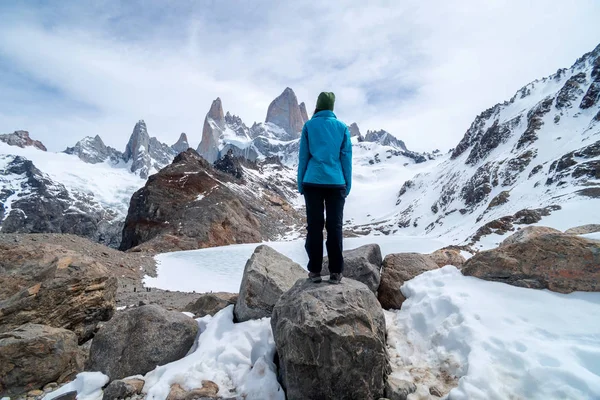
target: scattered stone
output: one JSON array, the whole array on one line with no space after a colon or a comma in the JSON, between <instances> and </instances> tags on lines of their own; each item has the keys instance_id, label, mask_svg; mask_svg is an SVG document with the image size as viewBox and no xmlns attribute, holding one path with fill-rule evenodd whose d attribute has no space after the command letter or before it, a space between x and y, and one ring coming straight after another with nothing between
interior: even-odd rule
<instances>
[{"instance_id":1,"label":"scattered stone","mask_svg":"<svg viewBox=\"0 0 600 400\"><path fill-rule=\"evenodd\" d=\"M219 311L228 306L236 303L239 296L237 293L216 292L214 293L204 293L195 301L188 304L183 311L193 313L196 319L208 315L214 315Z\"/></svg>"},{"instance_id":2,"label":"scattered stone","mask_svg":"<svg viewBox=\"0 0 600 400\"><path fill-rule=\"evenodd\" d=\"M241 322L270 316L276 303L282 294L292 287L297 280L307 277L307 273L300 265L266 245L260 245L255 250L253 254L246 264L240 288L240 293L234 311L237 321Z\"/></svg>"},{"instance_id":3,"label":"scattered stone","mask_svg":"<svg viewBox=\"0 0 600 400\"><path fill-rule=\"evenodd\" d=\"M127 380L115 380L110 383L104 390L103 396L103 400L124 399L141 393L144 385L144 381L140 379L129 379Z\"/></svg>"},{"instance_id":4,"label":"scattered stone","mask_svg":"<svg viewBox=\"0 0 600 400\"><path fill-rule=\"evenodd\" d=\"M558 292L565 293L576 291L600 291L600 242L572 236L561 234L548 234L532 238L524 242L518 242L491 250L480 252L466 262L462 270L464 275L477 277L482 279L507 283L516 286L540 289L547 289Z\"/></svg>"},{"instance_id":5,"label":"scattered stone","mask_svg":"<svg viewBox=\"0 0 600 400\"><path fill-rule=\"evenodd\" d=\"M305 399L342 399L346 398L365 399L380 398L383 394L385 377L389 371L388 357L386 351L386 332L384 314L373 293L366 285L351 279L344 279L339 285L315 284L307 280L298 281L292 288L281 296L273 311L271 322L278 355L281 381L286 391L288 400Z\"/></svg>"},{"instance_id":6,"label":"scattered stone","mask_svg":"<svg viewBox=\"0 0 600 400\"><path fill-rule=\"evenodd\" d=\"M54 390L58 387L58 384L56 382L53 382L49 383L43 387L43 391L46 393L50 392Z\"/></svg>"},{"instance_id":7,"label":"scattered stone","mask_svg":"<svg viewBox=\"0 0 600 400\"><path fill-rule=\"evenodd\" d=\"M600 232L600 224L586 224L588 225L584 225L576 227L571 228L565 231L566 234L575 235L589 234L590 233Z\"/></svg>"},{"instance_id":8,"label":"scattered stone","mask_svg":"<svg viewBox=\"0 0 600 400\"><path fill-rule=\"evenodd\" d=\"M381 278L380 272L382 263L382 256L380 248L378 244L368 244L355 249L349 250L343 252L344 262L344 277L356 280L366 284L376 294ZM328 258L324 259L321 275L329 275L330 273L328 266L329 264Z\"/></svg>"},{"instance_id":9,"label":"scattered stone","mask_svg":"<svg viewBox=\"0 0 600 400\"><path fill-rule=\"evenodd\" d=\"M0 398L4 396L14 396L43 387L50 382L64 382L83 370L82 356L78 347L76 334L65 329L36 324L26 324L6 333L0 333Z\"/></svg>"},{"instance_id":10,"label":"scattered stone","mask_svg":"<svg viewBox=\"0 0 600 400\"><path fill-rule=\"evenodd\" d=\"M130 309L118 314L99 329L92 343L90 355L89 370L102 372L112 380L140 374L140 376L152 370L158 365L164 365L170 362L183 358L194 343L198 330L198 326L195 320L179 312L169 311L155 305L149 305Z\"/></svg>"},{"instance_id":11,"label":"scattered stone","mask_svg":"<svg viewBox=\"0 0 600 400\"><path fill-rule=\"evenodd\" d=\"M34 397L38 397L44 395L44 391L37 389L36 390L32 390L27 393L27 396Z\"/></svg>"},{"instance_id":12,"label":"scattered stone","mask_svg":"<svg viewBox=\"0 0 600 400\"><path fill-rule=\"evenodd\" d=\"M560 234L561 232L553 228L540 226L529 226L519 230L507 238L501 243L499 247L504 247L516 243L522 243L526 242L531 239L544 235L549 234Z\"/></svg>"},{"instance_id":13,"label":"scattered stone","mask_svg":"<svg viewBox=\"0 0 600 400\"><path fill-rule=\"evenodd\" d=\"M447 265L451 265L461 268L466 261L465 257L461 255L460 251L453 249L442 248L428 255L440 267Z\"/></svg>"},{"instance_id":14,"label":"scattered stone","mask_svg":"<svg viewBox=\"0 0 600 400\"><path fill-rule=\"evenodd\" d=\"M385 396L390 400L407 400L408 396L416 391L417 389L416 385L413 383L405 380L390 376L388 376L385 387Z\"/></svg>"},{"instance_id":15,"label":"scattered stone","mask_svg":"<svg viewBox=\"0 0 600 400\"><path fill-rule=\"evenodd\" d=\"M439 398L443 397L443 393L440 390L440 389L435 386L433 386L429 388L429 392L432 396L441 397Z\"/></svg>"},{"instance_id":16,"label":"scattered stone","mask_svg":"<svg viewBox=\"0 0 600 400\"><path fill-rule=\"evenodd\" d=\"M390 254L385 257L383 264L381 283L378 292L378 299L384 309L400 309L405 298L400 289L404 282L414 278L424 272L439 268L438 266L430 256L417 253L400 253L396 254Z\"/></svg>"},{"instance_id":17,"label":"scattered stone","mask_svg":"<svg viewBox=\"0 0 600 400\"><path fill-rule=\"evenodd\" d=\"M185 400L208 399L215 399L219 398L217 394L219 390L219 386L215 383L211 381L207 380L202 380L202 388L197 388L187 391L178 384L172 384L167 400Z\"/></svg>"}]
</instances>

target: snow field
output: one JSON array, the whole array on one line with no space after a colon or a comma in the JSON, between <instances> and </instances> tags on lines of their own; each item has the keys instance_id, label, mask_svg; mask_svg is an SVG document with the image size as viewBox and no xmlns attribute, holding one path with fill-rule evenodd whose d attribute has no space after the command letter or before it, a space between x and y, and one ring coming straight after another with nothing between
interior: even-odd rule
<instances>
[{"instance_id":1,"label":"snow field","mask_svg":"<svg viewBox=\"0 0 600 400\"><path fill-rule=\"evenodd\" d=\"M84 372L77 375L75 380L44 396L43 400L51 400L69 392L76 391L77 393L77 400L101 400L103 395L102 387L109 383L109 377L99 372Z\"/></svg>"},{"instance_id":2,"label":"snow field","mask_svg":"<svg viewBox=\"0 0 600 400\"><path fill-rule=\"evenodd\" d=\"M387 314L388 326L388 347L394 376L407 380L448 389L457 381L458 386L451 390L447 398L451 400L562 399L600 399L600 318L600 293L588 293L578 292L566 295L543 290L526 289L464 276L452 265L440 269L427 272L404 284L401 289L407 299L400 310ZM408 398L414 400L421 398L417 393Z\"/></svg>"}]
</instances>

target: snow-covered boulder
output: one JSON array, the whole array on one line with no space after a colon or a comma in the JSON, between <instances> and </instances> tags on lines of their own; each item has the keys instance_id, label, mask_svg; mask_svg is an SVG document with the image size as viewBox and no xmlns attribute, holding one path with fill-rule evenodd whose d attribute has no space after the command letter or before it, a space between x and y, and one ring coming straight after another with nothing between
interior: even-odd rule
<instances>
[{"instance_id":1,"label":"snow-covered boulder","mask_svg":"<svg viewBox=\"0 0 600 400\"><path fill-rule=\"evenodd\" d=\"M541 289L549 289L556 292L567 293L575 291L600 291L600 242L589 240L580 237L561 234L547 234L536 237L524 242L518 242L491 250L479 253L467 261L462 269L463 275L474 276L486 280L502 282L516 286Z\"/></svg>"},{"instance_id":2,"label":"snow-covered boulder","mask_svg":"<svg viewBox=\"0 0 600 400\"><path fill-rule=\"evenodd\" d=\"M262 245L256 248L253 254L246 264L240 287L240 293L234 310L236 319L241 322L253 319L258 319L271 316L272 310L281 295L293 286L298 279L306 278L307 273L300 265L268 246Z\"/></svg>"},{"instance_id":3,"label":"snow-covered boulder","mask_svg":"<svg viewBox=\"0 0 600 400\"><path fill-rule=\"evenodd\" d=\"M377 399L383 396L385 377L389 371L388 359L386 351L386 328L384 314L373 292L364 284L351 279L344 279L340 285L314 284L307 280L299 281L279 299L273 311L271 323L279 360L281 382L286 390L287 400L306 399Z\"/></svg>"},{"instance_id":4,"label":"snow-covered boulder","mask_svg":"<svg viewBox=\"0 0 600 400\"><path fill-rule=\"evenodd\" d=\"M344 270L343 275L348 278L356 280L365 284L375 293L376 293L379 286L381 277L380 273L382 262L382 256L379 244L368 244L355 249L349 250L343 252L344 262ZM323 262L322 275L329 275L329 262L327 257Z\"/></svg>"},{"instance_id":5,"label":"snow-covered boulder","mask_svg":"<svg viewBox=\"0 0 600 400\"><path fill-rule=\"evenodd\" d=\"M448 265L452 265L458 267L458 268L462 267L466 260L461 254L458 250L448 248L444 248L435 251L429 255L438 266L441 267Z\"/></svg>"},{"instance_id":6,"label":"snow-covered boulder","mask_svg":"<svg viewBox=\"0 0 600 400\"><path fill-rule=\"evenodd\" d=\"M534 238L544 235L549 234L560 234L560 231L550 227L538 226L529 226L519 230L504 240L500 245L502 247L510 245L516 243L523 243Z\"/></svg>"},{"instance_id":7,"label":"snow-covered boulder","mask_svg":"<svg viewBox=\"0 0 600 400\"><path fill-rule=\"evenodd\" d=\"M214 315L219 311L230 305L235 304L238 298L238 294L236 293L217 292L213 293L203 293L198 299L188 304L184 309L185 312L190 312L194 314L195 318L200 318L209 315Z\"/></svg>"},{"instance_id":8,"label":"snow-covered boulder","mask_svg":"<svg viewBox=\"0 0 600 400\"><path fill-rule=\"evenodd\" d=\"M61 383L73 377L77 373L83 371L83 355L77 344L77 336L69 330L36 324L25 324L9 332L0 334L0 398L7 396L15 396L33 390L42 388L46 384L53 382Z\"/></svg>"},{"instance_id":9,"label":"snow-covered boulder","mask_svg":"<svg viewBox=\"0 0 600 400\"><path fill-rule=\"evenodd\" d=\"M195 320L179 312L168 311L156 305L149 305L131 309L118 314L112 319L101 327L94 338L90 351L89 370L100 371L114 380L140 374L144 374L152 370L158 365L163 365L183 358L193 345L199 329Z\"/></svg>"},{"instance_id":10,"label":"snow-covered boulder","mask_svg":"<svg viewBox=\"0 0 600 400\"><path fill-rule=\"evenodd\" d=\"M379 302L384 309L400 309L405 297L400 290L400 287L407 281L419 275L424 272L438 268L438 266L430 256L417 253L398 253L396 254L390 254L385 257L383 264L381 282L377 294Z\"/></svg>"}]
</instances>

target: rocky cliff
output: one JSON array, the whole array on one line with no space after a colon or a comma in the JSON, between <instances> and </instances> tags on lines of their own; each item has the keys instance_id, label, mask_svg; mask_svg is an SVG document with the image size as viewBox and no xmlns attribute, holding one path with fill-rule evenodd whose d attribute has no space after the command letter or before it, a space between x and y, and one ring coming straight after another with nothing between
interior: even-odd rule
<instances>
[{"instance_id":1,"label":"rocky cliff","mask_svg":"<svg viewBox=\"0 0 600 400\"><path fill-rule=\"evenodd\" d=\"M308 118L306 111L302 112L295 94L293 90L289 87L284 90L282 94L272 101L268 108L267 115L265 121L267 123L271 123L280 127L288 134L280 139L284 140L298 139L304 123Z\"/></svg>"},{"instance_id":2,"label":"rocky cliff","mask_svg":"<svg viewBox=\"0 0 600 400\"><path fill-rule=\"evenodd\" d=\"M25 131L15 131L14 133L8 134L0 134L0 141L12 146L17 146L23 148L31 146L43 151L48 151L41 141L31 139L29 136L29 132Z\"/></svg>"}]
</instances>

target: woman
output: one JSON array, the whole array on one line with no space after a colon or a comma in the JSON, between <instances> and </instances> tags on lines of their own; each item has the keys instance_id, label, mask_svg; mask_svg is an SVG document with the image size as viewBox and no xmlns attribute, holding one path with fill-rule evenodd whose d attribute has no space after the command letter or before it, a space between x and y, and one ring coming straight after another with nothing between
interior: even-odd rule
<instances>
[{"instance_id":1,"label":"woman","mask_svg":"<svg viewBox=\"0 0 600 400\"><path fill-rule=\"evenodd\" d=\"M342 230L345 199L350 192L352 177L352 150L349 130L346 124L338 120L333 112L335 97L333 92L322 92L318 97L314 115L303 127L300 143L298 171L298 191L305 196L308 230L305 247L309 258L308 268L310 281L317 283L322 281L321 276L323 253L323 226L327 228L327 239L326 246L329 259L330 283L341 283L344 265L343 256L343 237ZM326 220L323 216L326 209Z\"/></svg>"}]
</instances>

